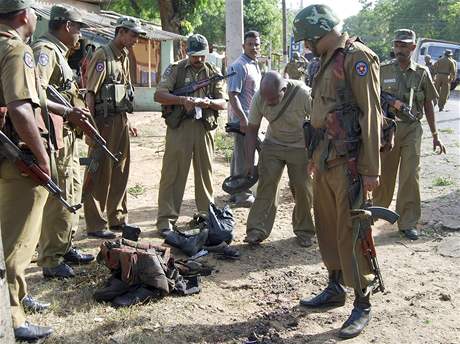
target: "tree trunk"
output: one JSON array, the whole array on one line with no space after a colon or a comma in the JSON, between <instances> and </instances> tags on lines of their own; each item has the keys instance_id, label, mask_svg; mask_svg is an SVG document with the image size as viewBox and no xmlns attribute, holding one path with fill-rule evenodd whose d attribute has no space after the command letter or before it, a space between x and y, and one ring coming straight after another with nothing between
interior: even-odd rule
<instances>
[{"instance_id":1,"label":"tree trunk","mask_svg":"<svg viewBox=\"0 0 460 344\"><path fill-rule=\"evenodd\" d=\"M2 240L0 235L0 343L13 343L15 342L12 329L12 322L10 310L10 301L8 289L8 285L6 277L6 269L4 259Z\"/></svg>"},{"instance_id":2,"label":"tree trunk","mask_svg":"<svg viewBox=\"0 0 460 344\"><path fill-rule=\"evenodd\" d=\"M179 18L178 12L175 8L175 0L158 0L162 30L178 34L181 34L181 18ZM180 40L175 40L174 43L174 54L175 60L181 59L180 48Z\"/></svg>"}]
</instances>

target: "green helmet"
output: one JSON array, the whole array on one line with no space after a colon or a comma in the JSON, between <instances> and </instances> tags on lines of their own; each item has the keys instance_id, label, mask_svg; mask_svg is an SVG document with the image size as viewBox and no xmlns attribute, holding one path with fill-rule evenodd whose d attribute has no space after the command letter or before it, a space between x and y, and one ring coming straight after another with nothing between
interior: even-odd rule
<instances>
[{"instance_id":1,"label":"green helmet","mask_svg":"<svg viewBox=\"0 0 460 344\"><path fill-rule=\"evenodd\" d=\"M294 39L296 42L304 40L318 40L329 32L333 30L334 27L340 23L340 20L337 15L333 12L331 8L325 5L310 5L299 12L296 16L293 23L293 27Z\"/></svg>"}]
</instances>

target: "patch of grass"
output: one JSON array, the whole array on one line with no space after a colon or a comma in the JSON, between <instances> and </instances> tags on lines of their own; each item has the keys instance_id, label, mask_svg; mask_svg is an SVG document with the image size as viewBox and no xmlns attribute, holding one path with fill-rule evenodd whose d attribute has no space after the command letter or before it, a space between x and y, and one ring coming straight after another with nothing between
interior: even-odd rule
<instances>
[{"instance_id":1,"label":"patch of grass","mask_svg":"<svg viewBox=\"0 0 460 344\"><path fill-rule=\"evenodd\" d=\"M452 134L454 133L454 129L452 128L447 128L443 129L439 129L438 131L443 133Z\"/></svg>"},{"instance_id":2,"label":"patch of grass","mask_svg":"<svg viewBox=\"0 0 460 344\"><path fill-rule=\"evenodd\" d=\"M232 156L233 150L233 143L234 145L233 137L225 133L219 132L217 132L215 136L215 146L216 152L217 154L222 156L228 161L230 161Z\"/></svg>"},{"instance_id":3,"label":"patch of grass","mask_svg":"<svg viewBox=\"0 0 460 344\"><path fill-rule=\"evenodd\" d=\"M130 195L136 197L140 196L144 194L146 190L144 185L137 183L133 186L128 188L128 190L127 190Z\"/></svg>"},{"instance_id":4,"label":"patch of grass","mask_svg":"<svg viewBox=\"0 0 460 344\"><path fill-rule=\"evenodd\" d=\"M453 182L450 177L438 177L433 180L433 185L436 186L447 186L452 185L454 184L454 180Z\"/></svg>"}]
</instances>

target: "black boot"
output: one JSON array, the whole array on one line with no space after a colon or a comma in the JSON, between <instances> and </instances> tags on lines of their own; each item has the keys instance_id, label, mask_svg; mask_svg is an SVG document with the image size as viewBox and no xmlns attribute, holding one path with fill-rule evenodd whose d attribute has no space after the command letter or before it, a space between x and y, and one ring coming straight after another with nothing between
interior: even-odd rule
<instances>
[{"instance_id":1,"label":"black boot","mask_svg":"<svg viewBox=\"0 0 460 344\"><path fill-rule=\"evenodd\" d=\"M371 314L370 293L364 297L359 296L355 290L355 296L354 307L351 314L342 326L341 330L340 330L338 335L340 338L347 339L355 337L359 335L367 325L371 318Z\"/></svg>"},{"instance_id":2,"label":"black boot","mask_svg":"<svg viewBox=\"0 0 460 344\"><path fill-rule=\"evenodd\" d=\"M205 243L208 237L208 229L204 227L199 234L188 236L185 235L176 231L170 231L166 234L165 241L168 244L181 249L183 252L189 256L193 256L194 255L201 250Z\"/></svg>"},{"instance_id":3,"label":"black boot","mask_svg":"<svg viewBox=\"0 0 460 344\"><path fill-rule=\"evenodd\" d=\"M339 307L345 305L346 294L345 290L340 283L341 271L335 270L329 272L329 281L327 286L321 293L310 299L301 299L300 302L301 305L312 308L331 307Z\"/></svg>"}]
</instances>

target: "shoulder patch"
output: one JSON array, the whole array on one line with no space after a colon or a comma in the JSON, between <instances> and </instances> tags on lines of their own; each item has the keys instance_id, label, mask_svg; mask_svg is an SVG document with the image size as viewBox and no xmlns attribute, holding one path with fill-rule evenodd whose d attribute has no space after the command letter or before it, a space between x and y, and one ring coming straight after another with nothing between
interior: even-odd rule
<instances>
[{"instance_id":1,"label":"shoulder patch","mask_svg":"<svg viewBox=\"0 0 460 344\"><path fill-rule=\"evenodd\" d=\"M172 65L169 65L165 70L163 74L164 77L168 77L170 74L171 76L171 74L173 70Z\"/></svg>"},{"instance_id":2,"label":"shoulder patch","mask_svg":"<svg viewBox=\"0 0 460 344\"><path fill-rule=\"evenodd\" d=\"M34 61L33 57L29 52L25 52L24 57L24 63L30 68L34 68Z\"/></svg>"},{"instance_id":3,"label":"shoulder patch","mask_svg":"<svg viewBox=\"0 0 460 344\"><path fill-rule=\"evenodd\" d=\"M105 68L104 62L102 61L98 61L95 66L95 68L96 72L101 73Z\"/></svg>"},{"instance_id":4,"label":"shoulder patch","mask_svg":"<svg viewBox=\"0 0 460 344\"><path fill-rule=\"evenodd\" d=\"M369 68L368 63L364 61L361 60L356 63L354 67L357 74L361 77L367 75Z\"/></svg>"},{"instance_id":5,"label":"shoulder patch","mask_svg":"<svg viewBox=\"0 0 460 344\"><path fill-rule=\"evenodd\" d=\"M38 63L43 66L45 66L47 65L49 61L49 57L46 53L42 52L39 55L38 59Z\"/></svg>"}]
</instances>

